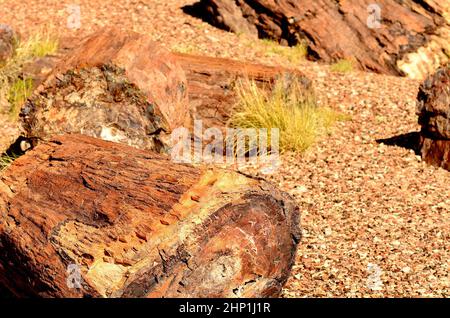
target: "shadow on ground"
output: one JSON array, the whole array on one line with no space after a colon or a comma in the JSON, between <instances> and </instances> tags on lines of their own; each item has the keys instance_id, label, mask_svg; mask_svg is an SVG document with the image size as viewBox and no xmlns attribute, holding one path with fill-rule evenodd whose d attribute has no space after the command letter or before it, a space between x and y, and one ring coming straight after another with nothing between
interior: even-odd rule
<instances>
[{"instance_id":1,"label":"shadow on ground","mask_svg":"<svg viewBox=\"0 0 450 318\"><path fill-rule=\"evenodd\" d=\"M420 155L420 132L412 132L404 134L384 139L377 139L376 141L377 143L381 143L390 146L396 146L412 150L414 150L414 151L416 155Z\"/></svg>"},{"instance_id":2,"label":"shadow on ground","mask_svg":"<svg viewBox=\"0 0 450 318\"><path fill-rule=\"evenodd\" d=\"M192 16L212 25L221 29L228 31L230 31L228 27L224 24L219 24L214 22L213 15L213 13L206 9L202 0L191 5L186 5L182 7L181 8L184 13Z\"/></svg>"}]
</instances>

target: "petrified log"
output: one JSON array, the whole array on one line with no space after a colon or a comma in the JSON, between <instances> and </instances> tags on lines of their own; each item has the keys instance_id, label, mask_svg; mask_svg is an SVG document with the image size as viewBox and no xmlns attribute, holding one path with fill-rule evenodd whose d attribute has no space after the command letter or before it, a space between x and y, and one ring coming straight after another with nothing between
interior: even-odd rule
<instances>
[{"instance_id":1,"label":"petrified log","mask_svg":"<svg viewBox=\"0 0 450 318\"><path fill-rule=\"evenodd\" d=\"M394 75L403 74L416 78L423 78L427 72L435 70L441 62L448 60L450 33L450 6L448 2L431 0L417 1L380 0L375 2L371 0L350 1L306 0L202 0L188 10L217 26L235 32L244 32L256 36L273 39L291 45L306 41L309 45L309 54L311 58L330 62L344 58L352 58L362 69Z\"/></svg>"},{"instance_id":2,"label":"petrified log","mask_svg":"<svg viewBox=\"0 0 450 318\"><path fill-rule=\"evenodd\" d=\"M36 140L45 139L55 134L80 133L113 141L125 143L136 147L164 152L168 145L170 132L175 128L186 125L189 118L189 106L184 73L171 53L160 47L147 36L131 32L127 33L114 29L103 29L84 40L82 44L61 61L38 88L22 109L21 115L25 137Z\"/></svg>"},{"instance_id":3,"label":"petrified log","mask_svg":"<svg viewBox=\"0 0 450 318\"><path fill-rule=\"evenodd\" d=\"M429 163L450 170L450 65L438 70L435 74L428 77L420 87L418 95L417 109L417 113L419 117L419 123L422 127L421 132L421 154L423 159Z\"/></svg>"},{"instance_id":4,"label":"petrified log","mask_svg":"<svg viewBox=\"0 0 450 318\"><path fill-rule=\"evenodd\" d=\"M310 80L303 74L299 71L280 67L275 67L258 64L244 62L223 58L200 56L178 53L174 53L178 61L185 72L188 84L188 91L190 103L192 119L202 119L204 128L215 127L224 127L231 116L233 108L236 102L236 94L234 88L237 81L241 80L245 81L247 80L254 81L260 86L270 89L276 81L282 77L286 79L287 84L291 81L297 81L304 86L306 96L312 89L312 85Z\"/></svg>"},{"instance_id":5,"label":"petrified log","mask_svg":"<svg viewBox=\"0 0 450 318\"><path fill-rule=\"evenodd\" d=\"M278 295L290 272L299 239L299 211L290 197L265 181L248 177L232 171L201 168L171 162L166 156L82 135L66 135L42 143L14 162L4 173L0 182L0 284L18 296L75 297L88 296L103 297L262 297ZM74 280L67 276L74 274L74 269L78 269L82 279Z\"/></svg>"}]
</instances>

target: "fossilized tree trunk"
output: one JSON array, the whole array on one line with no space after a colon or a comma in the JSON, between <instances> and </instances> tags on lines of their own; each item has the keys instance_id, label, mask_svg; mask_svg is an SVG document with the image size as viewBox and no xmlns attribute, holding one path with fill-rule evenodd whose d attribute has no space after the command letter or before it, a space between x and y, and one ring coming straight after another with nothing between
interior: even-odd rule
<instances>
[{"instance_id":1,"label":"fossilized tree trunk","mask_svg":"<svg viewBox=\"0 0 450 318\"><path fill-rule=\"evenodd\" d=\"M148 58L149 62L141 72L148 74L149 82L140 82L136 90L128 83L128 73L123 77L115 75L114 70L92 67L93 71L86 71L86 67L71 65L102 65L109 62L110 55L126 54L125 48L120 49L118 53L102 53L105 57L85 53L87 48L100 52L104 45L119 45L123 42L144 41L135 35L139 40L128 39L126 34L119 32L116 39L110 39L114 35L104 30L89 37L88 42L65 52L67 57L58 62L60 56L39 59L28 65L25 70L27 75L38 83L44 83L24 107L22 119L26 137L39 138L69 132L82 132L87 135L120 141L142 148L154 149L153 139L159 140L174 128L183 126L192 128L192 119L202 119L205 128L225 126L231 114L236 101L234 86L238 80L253 80L260 85L270 89L276 80L282 77L291 80L299 80L305 86L305 91L312 90L311 82L300 71L284 68L244 62L228 59L177 53L172 53L163 64L157 64L169 53L157 53L157 62L152 61L153 58L142 53L142 58ZM164 94L157 97L156 109L161 104L168 109L168 114L164 119L158 131L155 127L154 115L142 111L132 98L127 98L127 90L129 86L139 96L139 90L149 90L151 94ZM110 91L111 81L120 81L122 86L117 89L123 91L124 99L116 100ZM153 79L153 75L165 69L168 64L177 73L169 73L166 78L157 76ZM152 80L157 80L168 85L167 90L153 84ZM54 67L54 75L44 75ZM165 121L169 122L173 127L164 127ZM76 58L82 58L84 62L71 61ZM58 84L58 78L64 78L65 82ZM184 95L180 95L176 87L183 91ZM150 125L151 131L143 130ZM162 142L167 146L167 137ZM100 89L93 89L93 85L97 85ZM148 51L161 49L153 47ZM41 78L49 76L46 82ZM130 73L139 72L136 68ZM103 42L113 41L109 44ZM84 83L89 86L84 88ZM139 130L137 123L141 126Z\"/></svg>"},{"instance_id":2,"label":"fossilized tree trunk","mask_svg":"<svg viewBox=\"0 0 450 318\"><path fill-rule=\"evenodd\" d=\"M427 73L436 69L440 63L447 61L450 50L450 0L437 1L433 0L416 1L382 0L377 1L367 0L351 1L307 0L202 0L190 9L219 27L236 32L244 32L256 36L274 39L293 46L303 40L309 44L309 57L330 62L343 58L354 58L358 66L367 70L396 75L405 73L414 78L423 78Z\"/></svg>"},{"instance_id":3,"label":"fossilized tree trunk","mask_svg":"<svg viewBox=\"0 0 450 318\"><path fill-rule=\"evenodd\" d=\"M270 89L277 79L285 78L287 84L291 81L297 80L305 87L305 94L312 92L312 86L311 81L299 71L280 67L275 67L221 58L191 55L187 54L175 53L176 58L185 72L188 85L188 91L191 108L191 117L194 119L202 119L204 127L224 127L231 115L236 102L236 95L234 87L237 81L254 81L259 85Z\"/></svg>"},{"instance_id":4,"label":"fossilized tree trunk","mask_svg":"<svg viewBox=\"0 0 450 318\"><path fill-rule=\"evenodd\" d=\"M203 169L171 162L167 157L123 145L81 135L67 135L41 144L14 162L0 178L0 284L19 296L74 297L88 296L101 297L249 297L276 296L287 279L293 262L299 237L299 212L291 198L263 180L255 179L231 171ZM75 285L67 271L69 266L79 266L81 274L81 286Z\"/></svg>"},{"instance_id":5,"label":"fossilized tree trunk","mask_svg":"<svg viewBox=\"0 0 450 318\"><path fill-rule=\"evenodd\" d=\"M171 53L160 47L147 36L131 32L125 33L116 29L103 29L84 40L81 45L73 50L62 59L48 77L38 88L22 109L21 115L25 137L33 139L45 139L55 134L80 133L104 139L128 144L139 148L156 150L163 152L167 150L170 132L174 129L188 124L189 116L189 106L184 73Z\"/></svg>"},{"instance_id":6,"label":"fossilized tree trunk","mask_svg":"<svg viewBox=\"0 0 450 318\"><path fill-rule=\"evenodd\" d=\"M427 162L434 165L445 169L450 170L450 65L440 69L434 74L429 76L420 87L418 95L417 112L419 116L419 122L422 126L421 133L421 141L420 145L422 158Z\"/></svg>"}]
</instances>

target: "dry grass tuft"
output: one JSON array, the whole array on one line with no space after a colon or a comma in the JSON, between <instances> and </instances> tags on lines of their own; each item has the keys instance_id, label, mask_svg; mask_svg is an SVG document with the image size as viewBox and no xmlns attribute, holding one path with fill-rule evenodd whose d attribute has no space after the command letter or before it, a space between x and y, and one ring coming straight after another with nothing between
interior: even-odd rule
<instances>
[{"instance_id":1,"label":"dry grass tuft","mask_svg":"<svg viewBox=\"0 0 450 318\"><path fill-rule=\"evenodd\" d=\"M306 58L308 51L308 47L306 43L300 43L293 47L283 46L272 40L264 39L259 41L263 44L264 50L264 54L269 57L276 56L284 57L290 62L295 63L303 60Z\"/></svg>"},{"instance_id":2,"label":"dry grass tuft","mask_svg":"<svg viewBox=\"0 0 450 318\"><path fill-rule=\"evenodd\" d=\"M171 47L171 51L178 53L187 54L194 54L200 52L201 50L198 46L190 44L177 44Z\"/></svg>"},{"instance_id":3,"label":"dry grass tuft","mask_svg":"<svg viewBox=\"0 0 450 318\"><path fill-rule=\"evenodd\" d=\"M330 70L333 72L344 73L351 72L353 71L355 66L355 62L349 59L342 59L338 61L330 66Z\"/></svg>"},{"instance_id":4,"label":"dry grass tuft","mask_svg":"<svg viewBox=\"0 0 450 318\"><path fill-rule=\"evenodd\" d=\"M22 70L24 65L36 58L41 57L55 53L58 48L58 40L49 33L41 32L29 37L26 41L18 41L15 55L10 59L0 69L0 111L8 110L14 119L22 103L24 102L31 92L31 80L29 79L23 78Z\"/></svg>"},{"instance_id":5,"label":"dry grass tuft","mask_svg":"<svg viewBox=\"0 0 450 318\"><path fill-rule=\"evenodd\" d=\"M12 154L13 155L8 154L4 154L0 156L0 172L4 171L6 169L14 162L14 160L18 158L19 156Z\"/></svg>"},{"instance_id":6,"label":"dry grass tuft","mask_svg":"<svg viewBox=\"0 0 450 318\"><path fill-rule=\"evenodd\" d=\"M329 132L331 127L336 121L345 119L343 115L336 112L328 108L318 107L312 93L305 91L304 87L298 80L290 81L284 79L278 81L272 90L268 90L257 86L256 82L250 81L241 81L237 83L236 89L238 100L234 113L229 122L230 127L247 128L267 128L270 133L270 128L278 128L280 141L279 148L280 152L286 152L291 151L298 152L302 152L309 148L316 140L320 136Z\"/></svg>"},{"instance_id":7,"label":"dry grass tuft","mask_svg":"<svg viewBox=\"0 0 450 318\"><path fill-rule=\"evenodd\" d=\"M18 117L21 107L25 102L27 98L31 95L33 86L33 81L27 78L25 79L19 79L14 82L10 87L8 94L8 101L10 106L9 111L12 120Z\"/></svg>"}]
</instances>

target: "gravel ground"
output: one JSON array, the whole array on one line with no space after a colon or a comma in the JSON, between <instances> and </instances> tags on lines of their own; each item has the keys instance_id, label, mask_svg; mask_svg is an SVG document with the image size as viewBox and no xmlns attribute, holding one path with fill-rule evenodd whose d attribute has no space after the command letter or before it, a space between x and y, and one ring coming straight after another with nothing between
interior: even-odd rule
<instances>
[{"instance_id":1,"label":"gravel ground","mask_svg":"<svg viewBox=\"0 0 450 318\"><path fill-rule=\"evenodd\" d=\"M351 116L351 120L338 123L332 133L324 137L303 155L285 154L280 170L269 178L296 198L301 208L304 237L299 247L296 265L284 291L284 297L450 297L449 265L450 261L450 172L425 165L413 150L416 133L419 129L415 112L415 100L419 83L408 79L357 72L341 74L331 72L328 66L306 61L290 62L285 57L266 53L264 42L218 30L199 20L183 13L180 7L196 2L192 0L119 1L113 4L109 1L0 0L1 15L0 22L10 24L25 35L40 27L53 29L63 36L83 36L104 25L114 25L148 34L167 47L180 51L297 67L314 81L320 103L334 108ZM81 28L76 31L67 28L67 4L79 4L81 9ZM258 174L257 170L249 168L247 172Z\"/></svg>"},{"instance_id":2,"label":"gravel ground","mask_svg":"<svg viewBox=\"0 0 450 318\"><path fill-rule=\"evenodd\" d=\"M279 171L270 178L297 199L301 208L304 238L298 251L297 264L283 294L287 297L432 297L450 297L449 265L450 219L450 172L426 165L409 147L390 145L392 137L409 134L407 140L414 141L414 133L419 130L415 113L415 98L418 84L406 79L359 73L343 76L333 76L329 74L315 79L321 95L325 95L331 105L337 106L352 117L351 121L338 123L331 135L323 139L302 156L286 155ZM378 276L380 283L377 290L369 283ZM384 144L376 141L381 139L389 139Z\"/></svg>"}]
</instances>

